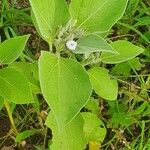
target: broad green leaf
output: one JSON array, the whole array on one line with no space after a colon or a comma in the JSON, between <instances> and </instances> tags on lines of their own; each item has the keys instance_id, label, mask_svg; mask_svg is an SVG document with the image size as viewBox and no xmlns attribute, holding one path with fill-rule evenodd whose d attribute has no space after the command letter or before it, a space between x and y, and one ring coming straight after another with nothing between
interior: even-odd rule
<instances>
[{"instance_id":1,"label":"broad green leaf","mask_svg":"<svg viewBox=\"0 0 150 150\"><path fill-rule=\"evenodd\" d=\"M77 42L78 44L76 50L72 52L79 54L85 54L95 52L105 51L115 53L115 51L112 47L112 46L107 43L104 39L96 35L87 35L87 36L80 38Z\"/></svg>"},{"instance_id":2,"label":"broad green leaf","mask_svg":"<svg viewBox=\"0 0 150 150\"><path fill-rule=\"evenodd\" d=\"M51 127L53 137L52 141L52 145L50 145L50 149L53 150L59 150L61 147L61 150L80 150L85 149L87 142L84 136L83 128L84 122L80 114L77 115L71 122L66 125L64 129L60 132L59 133L59 129L57 127L57 123L55 119L53 114L51 113L47 116L46 124L50 129Z\"/></svg>"},{"instance_id":3,"label":"broad green leaf","mask_svg":"<svg viewBox=\"0 0 150 150\"><path fill-rule=\"evenodd\" d=\"M83 27L89 32L93 32L102 33L106 32L122 17L128 2L128 0L72 0L70 4L70 10L71 16L72 18L77 20L77 24L79 27Z\"/></svg>"},{"instance_id":4,"label":"broad green leaf","mask_svg":"<svg viewBox=\"0 0 150 150\"><path fill-rule=\"evenodd\" d=\"M118 91L118 84L116 80L111 80L108 73L108 72L109 71L104 68L96 67L94 68L93 68L89 70L88 71L91 81L91 82L96 93L103 98L107 100L115 100L117 99Z\"/></svg>"},{"instance_id":5,"label":"broad green leaf","mask_svg":"<svg viewBox=\"0 0 150 150\"><path fill-rule=\"evenodd\" d=\"M3 107L4 100L3 97L0 96L0 111Z\"/></svg>"},{"instance_id":6,"label":"broad green leaf","mask_svg":"<svg viewBox=\"0 0 150 150\"><path fill-rule=\"evenodd\" d=\"M39 61L39 73L41 88L43 94L48 104L52 110L56 118L58 126L62 129L66 124L70 122L80 110L87 102L91 94L91 90L92 90L90 82L88 75L84 69L79 63L75 61L70 59L66 59L58 57L48 52L42 52L42 54Z\"/></svg>"},{"instance_id":7,"label":"broad green leaf","mask_svg":"<svg viewBox=\"0 0 150 150\"><path fill-rule=\"evenodd\" d=\"M64 26L68 21L70 17L68 7L66 2L64 1L66 0L29 0L32 8L32 12L34 23L40 35L47 41L49 41L55 33L59 26Z\"/></svg>"},{"instance_id":8,"label":"broad green leaf","mask_svg":"<svg viewBox=\"0 0 150 150\"><path fill-rule=\"evenodd\" d=\"M21 142L21 141L26 139L27 138L37 133L38 132L34 129L30 129L32 130L26 130L22 132L17 134L15 141L17 142Z\"/></svg>"},{"instance_id":9,"label":"broad green leaf","mask_svg":"<svg viewBox=\"0 0 150 150\"><path fill-rule=\"evenodd\" d=\"M124 40L121 40L113 42L111 44L114 49L119 53L117 54L110 53L104 52L102 52L101 59L102 62L110 64L114 64L123 62L134 58L140 54L144 51L144 49L129 42Z\"/></svg>"},{"instance_id":10,"label":"broad green leaf","mask_svg":"<svg viewBox=\"0 0 150 150\"><path fill-rule=\"evenodd\" d=\"M40 93L40 87L38 73L38 66L35 64L27 62L14 62L16 63L12 63L10 66L10 67L15 69L24 74L27 78L30 84L32 91L32 92L36 93Z\"/></svg>"},{"instance_id":11,"label":"broad green leaf","mask_svg":"<svg viewBox=\"0 0 150 150\"><path fill-rule=\"evenodd\" d=\"M130 60L127 62L131 69L131 67L132 65L135 70L140 71L142 67L142 65L138 57L134 58Z\"/></svg>"},{"instance_id":12,"label":"broad green leaf","mask_svg":"<svg viewBox=\"0 0 150 150\"><path fill-rule=\"evenodd\" d=\"M27 78L21 73L18 71L14 69L6 67L6 68L0 70L0 97L1 95L4 99L17 104L23 104L32 103L34 102L31 91Z\"/></svg>"},{"instance_id":13,"label":"broad green leaf","mask_svg":"<svg viewBox=\"0 0 150 150\"><path fill-rule=\"evenodd\" d=\"M20 56L24 49L26 44L29 37L29 35L24 35L26 36L20 36L8 39L9 40L5 40L1 45L0 43L0 64L9 64L13 62Z\"/></svg>"},{"instance_id":14,"label":"broad green leaf","mask_svg":"<svg viewBox=\"0 0 150 150\"><path fill-rule=\"evenodd\" d=\"M81 113L84 121L84 130L83 128L85 135L86 139L90 142L91 141L96 141L103 142L104 139L106 135L106 129L103 122L95 115L89 112L83 112L85 113Z\"/></svg>"}]
</instances>

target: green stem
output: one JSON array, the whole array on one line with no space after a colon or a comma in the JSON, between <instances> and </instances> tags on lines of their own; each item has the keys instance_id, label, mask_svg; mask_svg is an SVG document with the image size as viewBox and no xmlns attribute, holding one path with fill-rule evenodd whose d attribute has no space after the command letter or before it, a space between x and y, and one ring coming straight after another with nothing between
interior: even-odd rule
<instances>
[{"instance_id":1,"label":"green stem","mask_svg":"<svg viewBox=\"0 0 150 150\"><path fill-rule=\"evenodd\" d=\"M49 51L52 52L52 39L51 38L46 40L48 43L49 47Z\"/></svg>"},{"instance_id":2,"label":"green stem","mask_svg":"<svg viewBox=\"0 0 150 150\"><path fill-rule=\"evenodd\" d=\"M9 102L5 100L4 103L4 105L6 109L10 122L13 130L16 135L18 134L18 131L15 125L14 121L11 110L10 109L10 103Z\"/></svg>"}]
</instances>

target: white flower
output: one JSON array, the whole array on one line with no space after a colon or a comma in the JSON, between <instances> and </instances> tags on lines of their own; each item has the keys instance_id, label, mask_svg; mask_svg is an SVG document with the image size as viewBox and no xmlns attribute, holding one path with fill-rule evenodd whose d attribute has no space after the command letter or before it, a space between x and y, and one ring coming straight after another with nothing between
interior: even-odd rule
<instances>
[{"instance_id":1,"label":"white flower","mask_svg":"<svg viewBox=\"0 0 150 150\"><path fill-rule=\"evenodd\" d=\"M69 40L66 44L66 46L69 50L73 50L72 51L76 49L77 45L77 42L73 40Z\"/></svg>"}]
</instances>

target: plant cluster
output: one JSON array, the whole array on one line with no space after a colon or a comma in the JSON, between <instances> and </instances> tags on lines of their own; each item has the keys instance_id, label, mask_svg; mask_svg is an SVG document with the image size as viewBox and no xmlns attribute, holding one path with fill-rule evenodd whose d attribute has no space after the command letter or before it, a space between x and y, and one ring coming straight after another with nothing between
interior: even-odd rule
<instances>
[{"instance_id":1,"label":"plant cluster","mask_svg":"<svg viewBox=\"0 0 150 150\"><path fill-rule=\"evenodd\" d=\"M149 106L150 99L149 95L150 89L150 71L149 67L150 57L150 6L150 2L142 0L73 0L69 1L61 0L28 0L26 8L19 8L20 4L15 0L11 1L3 0L0 3L1 7L0 12L0 32L1 36L0 49L0 107L1 111L0 124L1 129L1 120L6 120L6 115L9 119L11 128L6 135L0 137L0 147L4 146L5 141L12 140L13 146L22 149L29 143L33 146L31 149L72 150L80 150L87 149L91 150L108 149L129 149L146 150L150 149L150 130L149 126L150 104ZM30 44L32 40L37 45L44 45L39 51L29 51L33 48ZM30 27L29 34L19 35L24 33L19 31L21 25L25 28ZM37 42L32 34L35 33L39 40ZM28 45L26 41L31 41ZM34 137L36 142L34 144Z\"/></svg>"}]
</instances>

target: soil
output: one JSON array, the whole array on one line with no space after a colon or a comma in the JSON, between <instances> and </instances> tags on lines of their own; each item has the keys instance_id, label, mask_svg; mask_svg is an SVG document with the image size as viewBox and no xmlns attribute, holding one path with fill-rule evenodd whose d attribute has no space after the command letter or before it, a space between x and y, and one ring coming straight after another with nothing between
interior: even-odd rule
<instances>
[{"instance_id":1,"label":"soil","mask_svg":"<svg viewBox=\"0 0 150 150\"><path fill-rule=\"evenodd\" d=\"M0 150L34 150L34 147L30 144L27 143L23 148L14 148L14 141L8 136L4 141L3 137L7 135L8 133L9 135L10 128L11 130L9 119L1 115L0 116Z\"/></svg>"},{"instance_id":2,"label":"soil","mask_svg":"<svg viewBox=\"0 0 150 150\"><path fill-rule=\"evenodd\" d=\"M11 139L6 139L5 142L2 138L8 134L10 129L10 124L9 119L4 117L5 116L0 116L0 147L2 142L3 144L3 145L7 146L11 146L13 142ZM0 148L2 148L1 146Z\"/></svg>"}]
</instances>

